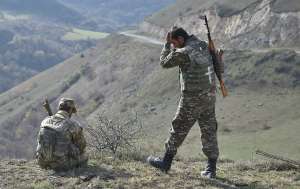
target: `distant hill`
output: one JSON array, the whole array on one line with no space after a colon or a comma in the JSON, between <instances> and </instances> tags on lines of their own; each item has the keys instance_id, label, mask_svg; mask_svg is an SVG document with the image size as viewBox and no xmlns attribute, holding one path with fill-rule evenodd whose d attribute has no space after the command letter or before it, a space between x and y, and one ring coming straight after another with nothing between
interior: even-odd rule
<instances>
[{"instance_id":1,"label":"distant hill","mask_svg":"<svg viewBox=\"0 0 300 189\"><path fill-rule=\"evenodd\" d=\"M66 6L71 7L86 16L90 21L94 21L99 24L99 29L106 32L116 31L122 28L136 25L144 20L145 17L150 15L159 10L176 1L174 0L129 0L131 1L125 0L83 0L58 0L66 5Z\"/></svg>"},{"instance_id":2,"label":"distant hill","mask_svg":"<svg viewBox=\"0 0 300 189\"><path fill-rule=\"evenodd\" d=\"M147 16L173 2L175 0L150 1L130 1L130 3L126 0L99 1L95 0L80 1L58 0L1 0L0 3L0 66L0 93L5 91L36 74L95 44L96 39L106 36L103 32L116 32L125 27L129 27L135 25Z\"/></svg>"},{"instance_id":3,"label":"distant hill","mask_svg":"<svg viewBox=\"0 0 300 189\"><path fill-rule=\"evenodd\" d=\"M0 86L0 93L5 91L36 74L56 64L85 49L90 47L96 43L89 40L76 41L62 40L62 37L71 31L63 24L59 25L59 24L54 25L46 19L42 20L31 18L23 16L5 13L5 18L0 18L1 22L0 29Z\"/></svg>"},{"instance_id":4,"label":"distant hill","mask_svg":"<svg viewBox=\"0 0 300 189\"><path fill-rule=\"evenodd\" d=\"M69 23L70 24L78 24L84 20L84 19L81 14L70 8L65 6L56 0L25 0L27 1L21 0L1 0L0 3L0 9L3 10L12 11L16 13L24 14L28 14L36 16L39 16L53 20L53 21Z\"/></svg>"},{"instance_id":5,"label":"distant hill","mask_svg":"<svg viewBox=\"0 0 300 189\"><path fill-rule=\"evenodd\" d=\"M1 23L0 28L0 71L1 75L0 86L0 93L12 87L38 73L62 61L83 49L92 45L92 43L80 42L75 43L62 41L60 38L68 32L68 26L80 26L84 27L84 22L85 18L79 13L72 9L55 0L0 0L0 19Z\"/></svg>"}]
</instances>

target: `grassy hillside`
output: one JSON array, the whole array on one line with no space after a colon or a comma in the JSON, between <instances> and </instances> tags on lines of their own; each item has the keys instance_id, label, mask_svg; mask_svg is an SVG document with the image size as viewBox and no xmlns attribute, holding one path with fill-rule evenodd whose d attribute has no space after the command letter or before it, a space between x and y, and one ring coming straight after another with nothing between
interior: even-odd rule
<instances>
[{"instance_id":1,"label":"grassy hillside","mask_svg":"<svg viewBox=\"0 0 300 189\"><path fill-rule=\"evenodd\" d=\"M164 70L159 65L159 57L161 46L148 43L121 35L111 35L99 41L97 46L80 53L55 66L48 69L4 93L0 94L0 171L0 188L141 188L234 188L255 189L274 188L283 189L288 188L295 189L300 187L299 168L279 162L271 162L254 153L258 149L298 161L300 157L299 127L300 119L300 53L292 48L279 48L259 50L225 50L225 59L226 68L225 78L229 96L224 99L218 95L216 108L220 151L220 164L218 164L218 178L214 180L207 180L200 177L200 172L204 167L206 158L201 151L200 130L196 124L177 154L170 174L163 174L145 164L144 160L147 155L161 155L164 150L164 141L168 137L172 119L175 113L179 97L178 69ZM37 135L41 121L47 115L41 104L46 96L55 112L60 97L70 97L75 99L79 111L75 118L83 124L96 125L98 114L105 114L111 119L128 120L129 115L137 113L142 125L142 136L136 150L127 154L122 154L115 159L108 157L106 153L94 154L89 145L88 150L91 156L88 168L76 169L69 172L58 173L42 170L33 161ZM235 15L249 5L258 1L244 1L230 0L220 1L184 0L177 2L177 7L173 6L149 18L150 21L164 27L171 26L176 15L197 15L199 10L214 7L221 19ZM284 6L280 0L274 0L271 5L274 12L282 12L298 10L296 6ZM78 37L101 35L81 30L73 30L69 35L71 42ZM2 34L4 43L11 43L11 35L5 30ZM11 158L25 158L30 160L15 160ZM273 28L281 27L283 21ZM294 25L292 20L288 25Z\"/></svg>"},{"instance_id":2,"label":"grassy hillside","mask_svg":"<svg viewBox=\"0 0 300 189\"><path fill-rule=\"evenodd\" d=\"M128 43L129 39L122 37L111 36L108 40L100 42L99 46L84 53L84 58L78 55L38 75L7 92L1 94L1 102L0 123L2 131L1 142L2 155L22 157L25 153L27 157L32 157L32 148L35 144L35 139L41 119L45 114L41 108L41 102L47 95L55 108L59 97L64 96L69 96L73 97L77 100L79 105L86 115L94 111L103 101L107 97L113 94L118 94L131 82L136 83L138 75L130 74L138 66L140 71L146 68L154 66L155 55L159 53L159 49L155 48L151 45L145 45L132 41ZM17 148L22 144L31 150ZM142 50L143 53L137 53ZM134 51L131 50L133 45Z\"/></svg>"},{"instance_id":3,"label":"grassy hillside","mask_svg":"<svg viewBox=\"0 0 300 189\"><path fill-rule=\"evenodd\" d=\"M280 189L295 189L300 187L300 174L295 168L278 162L228 162L224 161L218 165L218 171L219 175L217 180L209 180L200 177L200 170L204 168L205 164L201 161L175 161L175 162L169 174L164 174L155 170L142 162L132 161L117 161L93 159L89 163L89 167L74 170L69 172L59 173L55 173L48 171L42 170L32 161L28 162L23 160L8 160L0 162L0 179L1 177L0 187L4 189L52 189L56 188L60 189L103 188L120 188L137 189L144 188L148 189L157 188L192 188L215 189L265 189L269 188Z\"/></svg>"},{"instance_id":4,"label":"grassy hillside","mask_svg":"<svg viewBox=\"0 0 300 189\"><path fill-rule=\"evenodd\" d=\"M40 122L46 114L41 106L42 101L47 95L50 100L52 107L56 108L59 97L66 96L75 98L78 104L80 117L85 118L93 125L97 114L103 112L109 116L125 119L129 113L137 112L142 119L146 135L143 145L146 149L153 149L158 152L163 150L163 141L167 138L171 120L175 112L179 96L178 69L162 70L158 64L158 58L160 51L160 46L143 43L123 36L114 35L100 41L98 46L72 58L38 75L16 87L0 95L0 121L1 129L0 140L1 156L18 157L32 157L36 136ZM225 99L219 99L217 105L221 152L222 157L233 159L250 159L255 149L260 148L273 153L299 159L299 144L296 140L299 120L298 104L299 100L299 55L289 50L279 50L275 52L254 52L248 51L226 52L227 68L227 82L231 95ZM187 155L191 158L201 156L199 130L196 125L180 151L179 158ZM277 146L283 146L280 150L276 149Z\"/></svg>"}]
</instances>

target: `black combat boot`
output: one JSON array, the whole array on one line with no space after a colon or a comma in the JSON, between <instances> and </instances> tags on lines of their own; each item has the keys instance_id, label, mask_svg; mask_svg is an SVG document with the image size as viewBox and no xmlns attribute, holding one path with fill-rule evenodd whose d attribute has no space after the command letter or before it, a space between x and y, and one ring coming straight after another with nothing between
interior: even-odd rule
<instances>
[{"instance_id":1,"label":"black combat boot","mask_svg":"<svg viewBox=\"0 0 300 189\"><path fill-rule=\"evenodd\" d=\"M163 158L164 159L162 159L158 157L150 156L147 158L147 162L152 166L159 169L163 172L166 173L170 170L172 162L173 159L175 155L171 153L167 152L166 152Z\"/></svg>"},{"instance_id":2,"label":"black combat boot","mask_svg":"<svg viewBox=\"0 0 300 189\"><path fill-rule=\"evenodd\" d=\"M203 171L201 172L201 176L211 179L216 178L216 166L217 160L215 159L208 159L207 167L206 167L205 171Z\"/></svg>"}]
</instances>

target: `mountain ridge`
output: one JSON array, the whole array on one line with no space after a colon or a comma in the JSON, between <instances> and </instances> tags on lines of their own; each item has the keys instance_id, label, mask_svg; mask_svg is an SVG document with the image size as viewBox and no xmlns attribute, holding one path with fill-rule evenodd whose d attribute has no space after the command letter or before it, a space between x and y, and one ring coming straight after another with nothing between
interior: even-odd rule
<instances>
[{"instance_id":1,"label":"mountain ridge","mask_svg":"<svg viewBox=\"0 0 300 189\"><path fill-rule=\"evenodd\" d=\"M110 32L115 32L120 30L124 28L133 27L140 22L147 16L168 5L174 2L176 0L146 0L142 1L136 0L131 0L129 4L126 0L112 0L108 1L94 0L83 1L75 0L59 0L67 6L77 10L90 20L102 24L98 27L101 31ZM105 29L106 25L109 29Z\"/></svg>"},{"instance_id":2,"label":"mountain ridge","mask_svg":"<svg viewBox=\"0 0 300 189\"><path fill-rule=\"evenodd\" d=\"M244 49L251 48L268 48L285 47L300 48L299 34L300 6L296 0L289 1L289 3L279 0L256 0L246 1L226 0L221 3L217 1L210 1L208 4L198 0L186 1L183 0L174 5L167 8L148 18L140 26L141 32L148 33L163 39L165 34L173 25L185 27L191 33L195 34L201 38L206 39L206 29L202 20L199 19L199 15L207 15L208 17L212 35L218 45L224 48L240 48Z\"/></svg>"}]
</instances>

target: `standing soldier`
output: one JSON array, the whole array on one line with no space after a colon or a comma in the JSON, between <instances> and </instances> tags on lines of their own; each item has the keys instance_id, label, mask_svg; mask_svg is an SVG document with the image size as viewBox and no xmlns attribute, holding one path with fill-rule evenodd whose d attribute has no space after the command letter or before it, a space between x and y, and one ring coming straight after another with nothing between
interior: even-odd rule
<instances>
[{"instance_id":1,"label":"standing soldier","mask_svg":"<svg viewBox=\"0 0 300 189\"><path fill-rule=\"evenodd\" d=\"M201 175L210 178L216 178L216 165L219 154L217 139L217 123L215 115L215 103L216 99L215 94L215 77L211 57L208 50L208 44L204 41L202 41L193 35L189 35L183 28L173 28L171 32L168 33L165 44L160 57L160 63L163 68L168 68L179 67L180 72L181 96L178 108L175 116L172 122L172 127L170 131L170 136L165 145L166 149L164 157L162 158L150 156L147 160L150 165L164 172L168 172L171 167L172 161L177 152L178 147L181 145L195 122L198 121L201 131L202 149L204 153L208 158L208 163L205 171L201 171ZM171 50L171 43L175 47Z\"/></svg>"},{"instance_id":2,"label":"standing soldier","mask_svg":"<svg viewBox=\"0 0 300 189\"><path fill-rule=\"evenodd\" d=\"M46 117L42 122L40 130L38 136L38 144L36 152L36 156L39 164L42 168L49 169L57 170L57 171L70 169L81 166L86 165L88 159L85 153L86 141L83 134L83 130L81 126L75 121L71 119L72 114L77 112L74 101L73 99L66 98L62 98L59 103L58 107L58 111L55 115Z\"/></svg>"}]
</instances>

